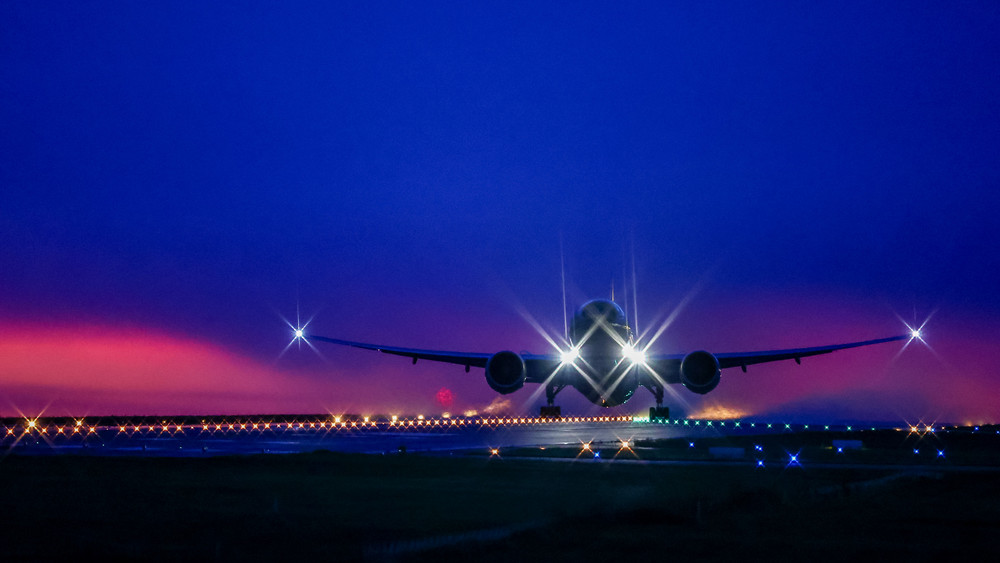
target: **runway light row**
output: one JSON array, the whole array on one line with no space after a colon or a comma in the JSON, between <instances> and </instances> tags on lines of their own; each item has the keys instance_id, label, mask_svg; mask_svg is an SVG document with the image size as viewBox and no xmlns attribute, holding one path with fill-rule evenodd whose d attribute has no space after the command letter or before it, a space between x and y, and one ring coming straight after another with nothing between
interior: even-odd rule
<instances>
[{"instance_id":1,"label":"runway light row","mask_svg":"<svg viewBox=\"0 0 1000 563\"><path fill-rule=\"evenodd\" d=\"M84 421L77 421L74 426L62 426L42 425L35 419L10 427L4 427L9 435L16 431L44 433L76 433L86 430L116 430L120 433L133 432L176 432L194 430L213 432L229 432L275 430L313 430L355 428L383 429L390 428L415 427L502 426L542 424L571 423L632 422L633 416L574 417L556 418L525 417L459 418L425 418L421 416L414 419L404 419L394 416L389 420L371 420L370 416L359 420L345 420L341 417L335 417L331 420L279 422L268 421L212 422L205 421L195 424L165 421L160 424L86 425Z\"/></svg>"},{"instance_id":2,"label":"runway light row","mask_svg":"<svg viewBox=\"0 0 1000 563\"><path fill-rule=\"evenodd\" d=\"M391 418L380 418L343 415L320 419L283 421L265 420L203 420L199 423L163 420L158 423L109 425L95 421L88 423L86 419L76 419L66 425L51 425L38 418L27 418L17 424L0 426L0 436L17 436L33 434L59 436L86 434L109 431L131 434L142 432L171 433L194 431L207 432L236 432L332 430L352 429L369 430L382 430L420 428L494 427L549 424L596 423L647 423L702 428L706 430L720 428L798 431L811 429L809 424L758 422L734 420L661 419L651 421L648 417L623 415L615 416L568 417L554 418L497 416L493 417L453 418L449 416L438 418L427 418L422 415L412 418L404 418L394 414ZM950 429L921 423L917 425L909 424L895 429L921 435ZM855 431L854 427L849 425L833 428L839 431ZM831 425L814 425L813 429L831 430Z\"/></svg>"}]
</instances>

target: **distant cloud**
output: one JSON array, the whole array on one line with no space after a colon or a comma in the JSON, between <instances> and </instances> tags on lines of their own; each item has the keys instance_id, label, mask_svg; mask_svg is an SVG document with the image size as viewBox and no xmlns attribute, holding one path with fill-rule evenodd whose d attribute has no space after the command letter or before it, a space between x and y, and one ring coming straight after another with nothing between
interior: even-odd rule
<instances>
[{"instance_id":1,"label":"distant cloud","mask_svg":"<svg viewBox=\"0 0 1000 563\"><path fill-rule=\"evenodd\" d=\"M0 326L0 392L6 399L0 406L0 416L14 416L23 413L58 415L143 414L224 414L282 412L316 412L320 410L317 398L337 395L338 390L357 395L361 384L299 377L213 344L161 333L136 329L122 330L104 326L76 326L56 328Z\"/></svg>"},{"instance_id":2,"label":"distant cloud","mask_svg":"<svg viewBox=\"0 0 1000 563\"><path fill-rule=\"evenodd\" d=\"M482 409L482 413L490 415L510 414L515 412L514 410L512 401L502 396L498 396L487 406Z\"/></svg>"}]
</instances>

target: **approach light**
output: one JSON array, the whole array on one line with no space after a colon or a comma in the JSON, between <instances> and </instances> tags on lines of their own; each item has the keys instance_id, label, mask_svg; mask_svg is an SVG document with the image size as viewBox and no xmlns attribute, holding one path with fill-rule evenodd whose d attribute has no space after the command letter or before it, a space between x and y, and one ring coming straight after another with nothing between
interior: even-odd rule
<instances>
[{"instance_id":1,"label":"approach light","mask_svg":"<svg viewBox=\"0 0 1000 563\"><path fill-rule=\"evenodd\" d=\"M571 348L561 352L561 362L564 364L572 364L579 356L579 351L575 348Z\"/></svg>"},{"instance_id":2,"label":"approach light","mask_svg":"<svg viewBox=\"0 0 1000 563\"><path fill-rule=\"evenodd\" d=\"M911 329L910 334L911 339L923 340L922 339L922 337L921 332L919 328L914 328L916 329Z\"/></svg>"},{"instance_id":3,"label":"approach light","mask_svg":"<svg viewBox=\"0 0 1000 563\"><path fill-rule=\"evenodd\" d=\"M303 329L299 328L294 331L294 335L296 339L305 339Z\"/></svg>"}]
</instances>

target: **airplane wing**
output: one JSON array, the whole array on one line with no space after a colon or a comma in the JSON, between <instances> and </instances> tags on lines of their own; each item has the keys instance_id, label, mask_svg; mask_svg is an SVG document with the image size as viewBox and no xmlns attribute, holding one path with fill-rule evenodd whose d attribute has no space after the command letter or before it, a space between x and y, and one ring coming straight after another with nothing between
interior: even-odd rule
<instances>
[{"instance_id":1,"label":"airplane wing","mask_svg":"<svg viewBox=\"0 0 1000 563\"><path fill-rule=\"evenodd\" d=\"M304 336L307 339L370 350L411 358L414 364L418 360L427 360L460 365L465 367L467 372L472 367L485 368L487 362L494 353L473 353L430 350L388 346L337 339L310 334ZM552 364L558 367L559 359L555 356L550 356L530 354L520 354L528 368L528 382L534 379L531 375L537 371L536 367L540 368Z\"/></svg>"},{"instance_id":2,"label":"airplane wing","mask_svg":"<svg viewBox=\"0 0 1000 563\"><path fill-rule=\"evenodd\" d=\"M798 364L802 358L830 353L834 351L902 340L913 338L910 334L843 344L794 349L714 354L721 369L740 367L745 371L748 365L787 360L795 360ZM419 360L428 360L465 366L467 372L472 367L484 368L493 353L474 353L432 350L387 346L337 339L311 334L304 337L308 339L381 352L411 358L414 364ZM560 359L554 355L521 354L527 368L527 382L539 382L560 365ZM648 360L649 365L665 374L671 371L668 367L677 368L685 354L670 354L668 355L653 355Z\"/></svg>"},{"instance_id":3,"label":"airplane wing","mask_svg":"<svg viewBox=\"0 0 1000 563\"><path fill-rule=\"evenodd\" d=\"M304 337L308 339L370 350L379 351L385 353L412 358L414 364L419 359L462 365L468 367L485 367L488 360L492 354L484 353L471 353L428 350L378 345L331 338L311 334Z\"/></svg>"},{"instance_id":4,"label":"airplane wing","mask_svg":"<svg viewBox=\"0 0 1000 563\"><path fill-rule=\"evenodd\" d=\"M793 360L800 364L801 358L825 354L840 350L909 339L914 337L909 334L877 339L841 344L804 348L746 352L713 354L717 360L720 369L739 367L746 373L748 365L787 360ZM686 354L656 354L648 357L646 363L658 377L658 380L670 383L680 383L680 366Z\"/></svg>"},{"instance_id":5,"label":"airplane wing","mask_svg":"<svg viewBox=\"0 0 1000 563\"><path fill-rule=\"evenodd\" d=\"M829 353L834 351L902 340L913 338L910 334L849 343L805 348L765 351L736 353L725 353L715 354L721 368L741 367L745 371L748 365L792 359L799 363L801 358Z\"/></svg>"}]
</instances>

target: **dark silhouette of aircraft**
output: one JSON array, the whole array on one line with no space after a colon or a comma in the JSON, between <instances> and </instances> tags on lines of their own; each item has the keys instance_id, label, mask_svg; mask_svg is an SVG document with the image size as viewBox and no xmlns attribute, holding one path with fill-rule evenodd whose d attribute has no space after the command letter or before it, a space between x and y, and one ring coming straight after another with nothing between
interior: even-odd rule
<instances>
[{"instance_id":1,"label":"dark silhouette of aircraft","mask_svg":"<svg viewBox=\"0 0 1000 563\"><path fill-rule=\"evenodd\" d=\"M702 350L681 354L654 354L637 342L623 310L611 300L595 299L584 304L575 312L569 327L569 346L558 354L541 355L503 351L492 353L472 353L414 349L357 342L304 333L302 327L295 330L295 339L313 340L377 351L411 358L414 364L420 359L462 365L468 373L472 367L484 368L487 384L498 393L509 394L529 383L545 385L547 405L541 408L541 416L558 417L562 413L553 400L565 387L573 387L594 404L606 407L618 406L629 400L640 386L647 388L655 396L656 406L650 409L650 418L667 418L670 410L663 406L664 387L670 384L681 384L694 393L707 394L720 383L721 370L738 367L745 373L749 365L786 360L800 363L802 358L824 354L840 350L921 337L918 328L907 334L851 343L805 348L737 353L712 353Z\"/></svg>"}]
</instances>

